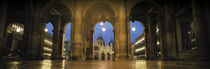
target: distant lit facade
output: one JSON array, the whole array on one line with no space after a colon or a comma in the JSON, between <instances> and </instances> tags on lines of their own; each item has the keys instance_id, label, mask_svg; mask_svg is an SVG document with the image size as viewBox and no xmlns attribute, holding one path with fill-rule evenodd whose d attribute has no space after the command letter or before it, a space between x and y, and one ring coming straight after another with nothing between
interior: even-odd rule
<instances>
[{"instance_id":1,"label":"distant lit facade","mask_svg":"<svg viewBox=\"0 0 210 69\"><path fill-rule=\"evenodd\" d=\"M64 50L63 48L64 52L64 56L63 54L64 59L68 59L69 57L69 53L68 49L70 45L69 41L64 41Z\"/></svg>"},{"instance_id":2,"label":"distant lit facade","mask_svg":"<svg viewBox=\"0 0 210 69\"><path fill-rule=\"evenodd\" d=\"M136 59L145 59L146 55L145 54L145 49L146 43L145 38L143 33L142 35L141 35L138 37L137 38L135 41L134 45L135 49L135 55Z\"/></svg>"},{"instance_id":3,"label":"distant lit facade","mask_svg":"<svg viewBox=\"0 0 210 69\"><path fill-rule=\"evenodd\" d=\"M105 43L104 38L103 40L102 36L99 36L96 40L94 44L94 59L97 60L112 60L114 53L113 49L114 45L113 47L114 43L111 39L111 43L110 41L109 45L106 46Z\"/></svg>"},{"instance_id":4,"label":"distant lit facade","mask_svg":"<svg viewBox=\"0 0 210 69\"><path fill-rule=\"evenodd\" d=\"M42 51L43 59L51 59L52 53L52 49L53 41L52 43L53 38L54 37L50 34L46 32L44 36L44 41L42 47Z\"/></svg>"}]
</instances>

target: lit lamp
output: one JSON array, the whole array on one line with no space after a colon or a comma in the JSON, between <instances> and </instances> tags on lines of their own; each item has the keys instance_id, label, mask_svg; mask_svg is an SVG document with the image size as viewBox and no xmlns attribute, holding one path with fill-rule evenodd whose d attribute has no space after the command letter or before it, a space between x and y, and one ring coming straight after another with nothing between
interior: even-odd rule
<instances>
[{"instance_id":1,"label":"lit lamp","mask_svg":"<svg viewBox=\"0 0 210 69\"><path fill-rule=\"evenodd\" d=\"M48 30L49 29L45 28L45 32L48 32Z\"/></svg>"},{"instance_id":2,"label":"lit lamp","mask_svg":"<svg viewBox=\"0 0 210 69\"><path fill-rule=\"evenodd\" d=\"M132 27L132 31L136 31L136 28L134 27Z\"/></svg>"},{"instance_id":3,"label":"lit lamp","mask_svg":"<svg viewBox=\"0 0 210 69\"><path fill-rule=\"evenodd\" d=\"M20 28L18 28L17 27L16 32L20 32Z\"/></svg>"},{"instance_id":4,"label":"lit lamp","mask_svg":"<svg viewBox=\"0 0 210 69\"><path fill-rule=\"evenodd\" d=\"M102 21L101 24L101 29L103 27L104 23Z\"/></svg>"},{"instance_id":5,"label":"lit lamp","mask_svg":"<svg viewBox=\"0 0 210 69\"><path fill-rule=\"evenodd\" d=\"M106 28L103 27L102 30L104 33L106 30Z\"/></svg>"}]
</instances>

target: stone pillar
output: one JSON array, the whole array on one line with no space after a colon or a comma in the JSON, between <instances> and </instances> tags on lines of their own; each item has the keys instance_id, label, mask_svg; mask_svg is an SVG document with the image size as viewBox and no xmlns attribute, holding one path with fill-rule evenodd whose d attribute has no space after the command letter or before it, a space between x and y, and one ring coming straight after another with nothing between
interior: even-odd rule
<instances>
[{"instance_id":1,"label":"stone pillar","mask_svg":"<svg viewBox=\"0 0 210 69\"><path fill-rule=\"evenodd\" d=\"M42 39L42 35L44 32L44 27L45 25L44 24L46 23L42 22L41 18L34 16L30 18L30 21L25 25L29 27L24 28L27 29L23 31L25 31L24 34L26 33L28 37L25 39L28 39L27 48L27 53L26 51L27 55L28 60L29 59L34 59L32 60L37 59L42 59L41 54L41 45L43 41L42 42L43 37ZM26 42L25 40L24 42ZM32 32L29 32L30 31Z\"/></svg>"},{"instance_id":2,"label":"stone pillar","mask_svg":"<svg viewBox=\"0 0 210 69\"><path fill-rule=\"evenodd\" d=\"M99 53L98 58L98 60L102 60L101 57L102 59L101 54L102 53Z\"/></svg>"},{"instance_id":3,"label":"stone pillar","mask_svg":"<svg viewBox=\"0 0 210 69\"><path fill-rule=\"evenodd\" d=\"M132 53L133 49L132 51L133 48L131 46L131 38L130 35L131 35L130 31L131 33L130 28L130 21L127 21L126 25L127 23L126 27L127 26L126 30L127 32L127 40L128 46L127 44L128 48L128 54L129 60L132 60L132 57L135 55ZM129 20L131 19L128 19L126 16L127 20Z\"/></svg>"},{"instance_id":4,"label":"stone pillar","mask_svg":"<svg viewBox=\"0 0 210 69\"><path fill-rule=\"evenodd\" d=\"M60 33L60 37L59 42L60 40L59 44L59 48L60 54L59 55L59 59L63 59L64 58L63 54L64 56L64 45L65 37L65 33L66 31L62 29L64 28L61 28Z\"/></svg>"},{"instance_id":5,"label":"stone pillar","mask_svg":"<svg viewBox=\"0 0 210 69\"><path fill-rule=\"evenodd\" d=\"M208 20L209 20L208 15L209 15L209 11L208 2L204 0L205 1L201 0L203 1L199 0L200 1L196 0L192 0L193 20L193 21L195 25L196 34L196 38L198 49L201 53L200 55L201 55L200 57L204 60L210 60L209 50L210 46L209 48L210 44L209 43L210 40L208 39L209 35L209 33L208 33L210 30L208 30L208 25L210 24Z\"/></svg>"},{"instance_id":6,"label":"stone pillar","mask_svg":"<svg viewBox=\"0 0 210 69\"><path fill-rule=\"evenodd\" d=\"M165 14L164 18L165 16L164 20L165 18L164 22L161 27L162 27L161 30L162 28L162 32L163 36L162 34L164 49L165 51L163 52L161 52L165 54L165 58L161 60L170 60L177 59L177 53L176 38L175 23L172 11L171 1L166 1L164 5L164 10Z\"/></svg>"},{"instance_id":7,"label":"stone pillar","mask_svg":"<svg viewBox=\"0 0 210 69\"><path fill-rule=\"evenodd\" d=\"M182 36L181 23L179 18L176 18L176 34L177 40L177 44L178 48L177 46L178 50L178 54L183 52L182 40Z\"/></svg>"},{"instance_id":8,"label":"stone pillar","mask_svg":"<svg viewBox=\"0 0 210 69\"><path fill-rule=\"evenodd\" d=\"M5 29L6 18L7 14L6 16L7 12L7 0L3 0L3 2L0 2L0 16L1 14L0 19L0 56L4 55L3 54L2 50L3 51L2 49L4 48L5 45L6 47L5 43L6 45L6 40L4 39Z\"/></svg>"},{"instance_id":9,"label":"stone pillar","mask_svg":"<svg viewBox=\"0 0 210 69\"><path fill-rule=\"evenodd\" d=\"M161 55L160 60L165 60L166 58L166 57L167 51L166 53L167 49L165 43L166 39L165 41L165 34L166 36L165 31L165 20L164 22L165 18L164 15L165 13L164 12L160 12L160 16L161 15L159 19L159 23L160 21L159 25L159 29L160 41L160 50L161 54L159 55ZM162 9L162 11L163 11L163 10Z\"/></svg>"},{"instance_id":10,"label":"stone pillar","mask_svg":"<svg viewBox=\"0 0 210 69\"><path fill-rule=\"evenodd\" d=\"M88 55L87 55L90 60L93 60L94 59L94 55L96 55L92 52L94 52L94 42L93 44L94 40L94 30L90 30L90 34L89 37L90 35L89 40L90 38L89 42L88 51L87 50Z\"/></svg>"},{"instance_id":11,"label":"stone pillar","mask_svg":"<svg viewBox=\"0 0 210 69\"><path fill-rule=\"evenodd\" d=\"M149 50L148 55L147 59L152 60L158 59L157 58L157 51L156 38L156 27L154 19L152 16L152 14L148 14L147 18L148 17L147 23L148 21L148 26L147 39L147 47L148 45L147 49L149 49L148 52Z\"/></svg>"},{"instance_id":12,"label":"stone pillar","mask_svg":"<svg viewBox=\"0 0 210 69\"><path fill-rule=\"evenodd\" d=\"M81 29L82 23L82 16L81 12L82 14L82 9L80 4L79 3L76 7L76 8L75 12L76 10L75 15L73 19L74 25L75 26L74 29L75 30L73 34L75 36L72 37L74 42L73 41L73 46L70 48L74 48L72 50L72 59L75 60L82 60L82 55L81 48L82 44L81 46L82 40L82 27Z\"/></svg>"},{"instance_id":13,"label":"stone pillar","mask_svg":"<svg viewBox=\"0 0 210 69\"><path fill-rule=\"evenodd\" d=\"M53 27L54 27L53 32L53 45L52 50L53 48L52 54L52 58L53 60L57 60L62 59L62 42L63 44L62 40L63 36L62 38L63 34L60 34L64 32L63 31L62 32L60 27L62 26L60 26L61 22L60 16L54 16L50 19L52 19Z\"/></svg>"},{"instance_id":14,"label":"stone pillar","mask_svg":"<svg viewBox=\"0 0 210 69\"><path fill-rule=\"evenodd\" d=\"M109 60L108 59L108 55L109 54L105 53L105 61Z\"/></svg>"},{"instance_id":15,"label":"stone pillar","mask_svg":"<svg viewBox=\"0 0 210 69\"><path fill-rule=\"evenodd\" d=\"M148 43L149 42L148 39L149 41L148 37L149 39L148 32L148 28L146 28L144 29L145 41L145 49L146 59L149 59L150 57L150 47Z\"/></svg>"},{"instance_id":16,"label":"stone pillar","mask_svg":"<svg viewBox=\"0 0 210 69\"><path fill-rule=\"evenodd\" d=\"M117 38L118 36L117 40L119 41L119 48L117 49L119 52L115 54L118 54L118 60L128 60L128 48L127 44L128 46L127 41L127 30L126 32L127 29L126 24L127 26L126 22L127 24L126 19L127 19L125 14L126 14L125 10L126 10L124 6L124 2L122 1L120 1L119 6L119 15L117 21L118 22L116 27L115 25L116 29L117 27L116 31L118 31L116 35Z\"/></svg>"}]
</instances>

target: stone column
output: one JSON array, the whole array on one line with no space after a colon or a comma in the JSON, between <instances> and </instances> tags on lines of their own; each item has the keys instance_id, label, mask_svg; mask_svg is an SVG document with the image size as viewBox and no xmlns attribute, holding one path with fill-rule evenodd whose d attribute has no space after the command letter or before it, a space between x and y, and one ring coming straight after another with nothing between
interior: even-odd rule
<instances>
[{"instance_id":1,"label":"stone column","mask_svg":"<svg viewBox=\"0 0 210 69\"><path fill-rule=\"evenodd\" d=\"M109 54L105 53L105 61L109 60L108 59L108 55Z\"/></svg>"},{"instance_id":2,"label":"stone column","mask_svg":"<svg viewBox=\"0 0 210 69\"><path fill-rule=\"evenodd\" d=\"M60 33L60 39L58 40L60 40L59 44L60 42L59 47L60 54L59 55L59 59L63 59L64 58L63 54L64 56L64 46L65 36L65 32L67 31L63 30L63 28L61 28Z\"/></svg>"},{"instance_id":3,"label":"stone column","mask_svg":"<svg viewBox=\"0 0 210 69\"><path fill-rule=\"evenodd\" d=\"M148 32L148 28L146 28L144 29L145 41L145 49L146 59L149 59L150 57L150 47L148 43L149 42L148 39L149 41L148 37L149 39Z\"/></svg>"},{"instance_id":4,"label":"stone column","mask_svg":"<svg viewBox=\"0 0 210 69\"><path fill-rule=\"evenodd\" d=\"M133 51L131 45L131 38L130 35L131 35L130 31L131 33L130 28L130 21L127 21L126 25L127 23L126 27L127 26L126 30L127 28L126 32L127 30L127 37L128 49L128 54L129 60L132 60L132 57L135 55L131 52ZM127 20L129 20L131 19L128 19L126 16Z\"/></svg>"},{"instance_id":5,"label":"stone column","mask_svg":"<svg viewBox=\"0 0 210 69\"><path fill-rule=\"evenodd\" d=\"M98 58L98 60L102 60L101 57L102 59L101 54L102 53L99 53Z\"/></svg>"},{"instance_id":6,"label":"stone column","mask_svg":"<svg viewBox=\"0 0 210 69\"><path fill-rule=\"evenodd\" d=\"M89 49L89 55L90 59L94 59L94 55L96 55L92 52L94 52L94 31L93 30L89 31L91 32L90 35L91 36L90 39L89 44L90 42Z\"/></svg>"},{"instance_id":7,"label":"stone column","mask_svg":"<svg viewBox=\"0 0 210 69\"><path fill-rule=\"evenodd\" d=\"M76 7L75 13L74 16L75 14L74 18L73 23L74 21L74 27L75 25L74 30L73 36L74 34L73 38L72 36L74 43L73 41L73 46L70 48L74 48L72 50L72 59L75 60L82 60L82 55L81 48L82 44L81 46L82 40L82 27L81 29L82 23L82 13L81 15L82 11L82 8L80 4L79 3Z\"/></svg>"},{"instance_id":8,"label":"stone column","mask_svg":"<svg viewBox=\"0 0 210 69\"><path fill-rule=\"evenodd\" d=\"M209 5L207 1L203 0L205 1L201 0L203 1L199 0L200 1L196 0L192 0L192 3L193 21L195 25L196 34L196 38L198 49L201 53L200 55L201 55L200 57L204 60L210 60L209 50L210 46L209 48L210 44L209 43L210 39L208 39L210 33L209 32L210 30L208 30L208 25L210 24L209 21L208 14L209 16L209 9L208 5Z\"/></svg>"},{"instance_id":9,"label":"stone column","mask_svg":"<svg viewBox=\"0 0 210 69\"><path fill-rule=\"evenodd\" d=\"M2 47L3 49L5 45L6 47L5 43L6 45L6 40L4 39L5 29L6 18L7 14L6 16L7 12L7 0L3 0L3 2L0 2L0 16L1 14L0 19L0 56L4 55L1 53L3 53L2 50L3 52Z\"/></svg>"},{"instance_id":10,"label":"stone column","mask_svg":"<svg viewBox=\"0 0 210 69\"><path fill-rule=\"evenodd\" d=\"M27 46L27 53L26 51L27 55L27 58L30 59L34 59L32 60L37 59L42 59L41 54L41 45L43 41L42 42L43 37L42 39L42 35L44 32L44 25L45 27L44 23L45 24L41 19L41 18L34 16L29 19L31 20L27 22L29 23L25 25L29 27L24 28L27 30L25 30L28 37L26 38L28 39L27 43L28 41ZM36 15L35 13L34 15ZM29 32L30 31L32 32Z\"/></svg>"},{"instance_id":11,"label":"stone column","mask_svg":"<svg viewBox=\"0 0 210 69\"><path fill-rule=\"evenodd\" d=\"M64 34L60 34L64 32L61 31L61 27L60 29L61 25L60 27L61 21L60 16L54 16L50 19L52 19L53 27L54 27L53 32L53 45L52 50L53 48L52 55L52 59L54 60L58 60L62 58L62 42L61 44L62 40L62 35Z\"/></svg>"},{"instance_id":12,"label":"stone column","mask_svg":"<svg viewBox=\"0 0 210 69\"><path fill-rule=\"evenodd\" d=\"M147 39L147 47L148 45L147 49L149 49L149 53L148 51L149 55L147 58L150 60L155 60L157 57L157 52L156 48L157 50L156 39L156 27L154 17L152 17L152 14L148 14L147 18L148 17L147 23L148 21L148 26Z\"/></svg>"},{"instance_id":13,"label":"stone column","mask_svg":"<svg viewBox=\"0 0 210 69\"><path fill-rule=\"evenodd\" d=\"M118 22L116 27L115 25L116 29L117 27L116 31L118 31L116 35L117 38L118 36L117 40L119 41L119 49L117 49L119 52L115 54L118 54L118 60L128 60L128 48L127 44L128 46L127 41L127 29L126 24L127 26L126 22L127 24L126 19L127 19L125 14L126 14L125 10L126 10L124 6L124 2L122 1L120 1L118 8L119 6L119 15L117 21Z\"/></svg>"},{"instance_id":14,"label":"stone column","mask_svg":"<svg viewBox=\"0 0 210 69\"><path fill-rule=\"evenodd\" d=\"M182 36L181 23L179 18L176 18L176 34L177 40L177 44L178 48L177 46L178 50L178 54L183 52L182 40Z\"/></svg>"},{"instance_id":15,"label":"stone column","mask_svg":"<svg viewBox=\"0 0 210 69\"><path fill-rule=\"evenodd\" d=\"M165 51L163 52L161 52L165 54L165 58L162 60L170 60L177 59L177 52L176 37L175 24L174 17L172 11L171 1L166 1L164 5L165 18L164 22L161 27L163 27L162 30L163 37L162 37L164 41L163 40L164 49Z\"/></svg>"}]
</instances>

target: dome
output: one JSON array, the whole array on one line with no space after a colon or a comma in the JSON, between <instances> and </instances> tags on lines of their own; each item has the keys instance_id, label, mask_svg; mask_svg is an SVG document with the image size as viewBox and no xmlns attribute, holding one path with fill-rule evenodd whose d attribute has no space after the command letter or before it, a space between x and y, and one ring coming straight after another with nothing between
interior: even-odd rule
<instances>
[{"instance_id":1,"label":"dome","mask_svg":"<svg viewBox=\"0 0 210 69\"><path fill-rule=\"evenodd\" d=\"M103 36L99 36L96 40L95 43L105 45L105 42L103 38L101 37Z\"/></svg>"}]
</instances>

